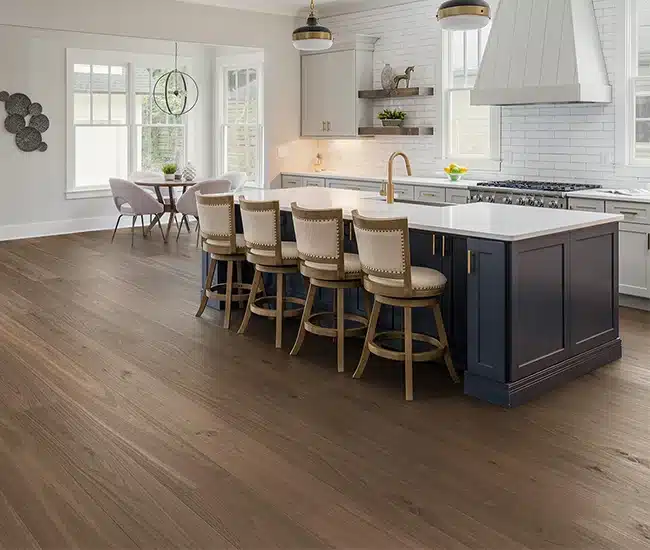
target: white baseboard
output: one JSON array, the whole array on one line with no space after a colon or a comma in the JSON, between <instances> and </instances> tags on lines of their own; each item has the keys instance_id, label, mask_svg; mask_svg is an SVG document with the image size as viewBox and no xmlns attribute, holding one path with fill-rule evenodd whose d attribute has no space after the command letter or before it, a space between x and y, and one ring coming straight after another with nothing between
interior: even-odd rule
<instances>
[{"instance_id":1,"label":"white baseboard","mask_svg":"<svg viewBox=\"0 0 650 550\"><path fill-rule=\"evenodd\" d=\"M627 295L619 295L619 306L625 307L647 311L650 311L650 300L644 298L631 296Z\"/></svg>"}]
</instances>

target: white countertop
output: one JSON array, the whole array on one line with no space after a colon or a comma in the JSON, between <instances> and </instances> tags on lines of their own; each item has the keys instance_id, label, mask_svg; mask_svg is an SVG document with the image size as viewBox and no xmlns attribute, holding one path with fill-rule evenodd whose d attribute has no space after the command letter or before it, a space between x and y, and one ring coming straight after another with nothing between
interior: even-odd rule
<instances>
[{"instance_id":1,"label":"white countertop","mask_svg":"<svg viewBox=\"0 0 650 550\"><path fill-rule=\"evenodd\" d=\"M613 189L609 190L605 189L598 189L594 190L580 191L568 193L569 198L585 198L609 201L637 202L640 203L650 203L650 190L644 189Z\"/></svg>"},{"instance_id":2,"label":"white countertop","mask_svg":"<svg viewBox=\"0 0 650 550\"><path fill-rule=\"evenodd\" d=\"M390 205L378 199L376 193L314 187L309 188L275 189L246 189L239 195L251 200L279 200L281 209L290 212L292 201L305 208L342 208L345 219L351 219L351 211L357 209L363 216L383 218L407 217L411 228L434 232L503 241L517 241L610 223L623 221L624 217L620 215L575 211L547 209L485 203L474 203L454 206L440 207L428 205L397 203Z\"/></svg>"},{"instance_id":3,"label":"white countertop","mask_svg":"<svg viewBox=\"0 0 650 550\"><path fill-rule=\"evenodd\" d=\"M479 182L485 180L473 180L469 178L464 178L459 182L453 182L445 177L434 177L394 176L393 181L399 184L406 184L418 186L444 187L449 188L467 189L475 187ZM325 171L323 172L282 172L282 175L318 178L347 180L366 181L378 183L385 183L387 180L387 174L380 176L371 176L359 174L344 173L332 171Z\"/></svg>"}]
</instances>

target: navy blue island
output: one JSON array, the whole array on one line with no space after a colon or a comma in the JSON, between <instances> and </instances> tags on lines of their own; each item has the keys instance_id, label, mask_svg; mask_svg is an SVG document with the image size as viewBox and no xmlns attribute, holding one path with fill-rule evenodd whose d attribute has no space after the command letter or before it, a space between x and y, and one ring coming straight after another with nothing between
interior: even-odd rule
<instances>
[{"instance_id":1,"label":"navy blue island","mask_svg":"<svg viewBox=\"0 0 650 550\"><path fill-rule=\"evenodd\" d=\"M293 201L306 208L342 208L346 222L346 252L357 252L350 212L355 209L367 217L405 217L409 220L412 265L435 268L445 274L449 282L441 305L456 368L463 372L464 394L502 406L515 406L581 375L619 359L623 353L619 333L618 276L618 225L623 217L617 215L480 203L451 206L436 206L400 203L388 204L376 194L350 190L307 187L275 190L246 190L241 194L250 200L280 200L283 240L295 240L290 206ZM380 321L382 330L400 330L402 321L399 309L384 307ZM436 336L433 320L425 312L419 317L414 311L413 326L415 331ZM355 289L347 291L345 309L350 312L365 314L363 297ZM296 276L287 283L288 295L305 296L303 278ZM218 269L215 279L224 280L225 270ZM204 253L204 279L207 273L207 257Z\"/></svg>"}]
</instances>

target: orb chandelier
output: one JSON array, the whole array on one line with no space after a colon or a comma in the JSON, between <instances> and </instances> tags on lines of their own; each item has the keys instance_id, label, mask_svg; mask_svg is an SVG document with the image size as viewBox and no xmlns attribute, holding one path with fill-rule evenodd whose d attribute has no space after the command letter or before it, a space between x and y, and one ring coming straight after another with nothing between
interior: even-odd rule
<instances>
[{"instance_id":1,"label":"orb chandelier","mask_svg":"<svg viewBox=\"0 0 650 550\"><path fill-rule=\"evenodd\" d=\"M318 20L315 16L314 0L310 1L310 13L307 20L306 25L297 28L293 33L293 44L296 49L303 51L320 51L329 49L333 43L332 32L326 27L319 25Z\"/></svg>"},{"instance_id":2,"label":"orb chandelier","mask_svg":"<svg viewBox=\"0 0 650 550\"><path fill-rule=\"evenodd\" d=\"M456 30L461 31L478 30L486 26L490 22L491 16L491 11L488 2L484 0L449 0L442 3L438 9L436 18L443 29L452 31Z\"/></svg>"},{"instance_id":3,"label":"orb chandelier","mask_svg":"<svg viewBox=\"0 0 650 550\"><path fill-rule=\"evenodd\" d=\"M156 82L153 89L153 99L156 106L163 112L169 115L176 116L181 116L188 113L196 106L199 96L199 91L198 86L194 78L185 72L178 70L178 43L175 43L175 53L174 70L168 72L162 75Z\"/></svg>"}]
</instances>

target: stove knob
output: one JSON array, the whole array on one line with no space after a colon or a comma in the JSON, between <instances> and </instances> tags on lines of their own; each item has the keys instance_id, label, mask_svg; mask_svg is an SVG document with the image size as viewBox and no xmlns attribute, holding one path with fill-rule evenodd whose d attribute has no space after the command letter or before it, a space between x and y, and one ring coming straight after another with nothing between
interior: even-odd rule
<instances>
[{"instance_id":1,"label":"stove knob","mask_svg":"<svg viewBox=\"0 0 650 550\"><path fill-rule=\"evenodd\" d=\"M535 201L534 206L539 207L544 207L544 204L543 199L539 198L538 197Z\"/></svg>"},{"instance_id":2,"label":"stove knob","mask_svg":"<svg viewBox=\"0 0 650 550\"><path fill-rule=\"evenodd\" d=\"M548 205L550 208L554 209L558 209L560 206L558 201L556 200L551 200Z\"/></svg>"},{"instance_id":3,"label":"stove knob","mask_svg":"<svg viewBox=\"0 0 650 550\"><path fill-rule=\"evenodd\" d=\"M526 203L529 206L535 206L536 200L535 202L535 198L531 196L532 197L528 197Z\"/></svg>"},{"instance_id":4,"label":"stove knob","mask_svg":"<svg viewBox=\"0 0 650 550\"><path fill-rule=\"evenodd\" d=\"M477 202L483 202L484 200L484 196L479 194L477 196Z\"/></svg>"},{"instance_id":5,"label":"stove knob","mask_svg":"<svg viewBox=\"0 0 650 550\"><path fill-rule=\"evenodd\" d=\"M495 203L496 199L496 196L494 195L492 195L487 197L487 202L491 203Z\"/></svg>"},{"instance_id":6,"label":"stove knob","mask_svg":"<svg viewBox=\"0 0 650 550\"><path fill-rule=\"evenodd\" d=\"M506 197L505 197L503 201L504 203L509 205L513 204L513 200L512 197L508 196Z\"/></svg>"},{"instance_id":7,"label":"stove knob","mask_svg":"<svg viewBox=\"0 0 650 550\"><path fill-rule=\"evenodd\" d=\"M526 204L526 198L524 197L519 197L516 202L517 205L521 205L522 206Z\"/></svg>"}]
</instances>

